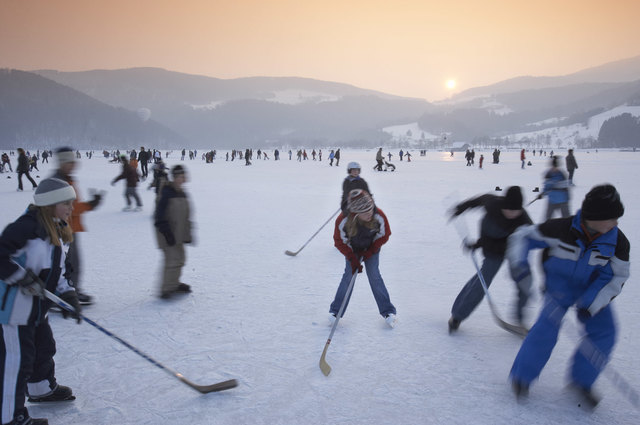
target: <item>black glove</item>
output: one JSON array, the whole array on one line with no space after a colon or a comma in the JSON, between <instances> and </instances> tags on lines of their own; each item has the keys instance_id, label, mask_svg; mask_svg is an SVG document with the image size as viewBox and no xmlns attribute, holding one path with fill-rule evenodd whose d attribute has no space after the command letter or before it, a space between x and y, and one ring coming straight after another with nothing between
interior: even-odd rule
<instances>
[{"instance_id":1,"label":"black glove","mask_svg":"<svg viewBox=\"0 0 640 425\"><path fill-rule=\"evenodd\" d=\"M169 246L174 246L176 243L175 237L171 231L170 231L163 233L164 236L166 241Z\"/></svg>"},{"instance_id":2,"label":"black glove","mask_svg":"<svg viewBox=\"0 0 640 425\"><path fill-rule=\"evenodd\" d=\"M579 308L577 311L577 316L580 322L584 323L592 317L590 311L589 313L588 309L583 308Z\"/></svg>"},{"instance_id":3,"label":"black glove","mask_svg":"<svg viewBox=\"0 0 640 425\"><path fill-rule=\"evenodd\" d=\"M63 318L67 319L69 316L77 320L77 323L80 323L82 319L80 315L81 309L78 299L77 294L75 290L71 290L61 294L60 298L68 304L70 304L74 309L73 313L63 308L62 309Z\"/></svg>"},{"instance_id":4,"label":"black glove","mask_svg":"<svg viewBox=\"0 0 640 425\"><path fill-rule=\"evenodd\" d=\"M92 200L88 202L91 206L93 210L94 209L100 204L102 197L102 195L98 193L94 194L94 195Z\"/></svg>"},{"instance_id":5,"label":"black glove","mask_svg":"<svg viewBox=\"0 0 640 425\"><path fill-rule=\"evenodd\" d=\"M26 269L26 272L24 277L16 282L16 283L24 294L34 296L43 297L44 284L40 278L30 269Z\"/></svg>"},{"instance_id":6,"label":"black glove","mask_svg":"<svg viewBox=\"0 0 640 425\"><path fill-rule=\"evenodd\" d=\"M477 249L480 247L479 241L477 241L474 243L471 242L465 239L463 242L463 250L466 252L468 252L472 253Z\"/></svg>"},{"instance_id":7,"label":"black glove","mask_svg":"<svg viewBox=\"0 0 640 425\"><path fill-rule=\"evenodd\" d=\"M460 204L457 205L451 209L451 217L452 219L458 216L464 212L465 210L465 208Z\"/></svg>"}]
</instances>

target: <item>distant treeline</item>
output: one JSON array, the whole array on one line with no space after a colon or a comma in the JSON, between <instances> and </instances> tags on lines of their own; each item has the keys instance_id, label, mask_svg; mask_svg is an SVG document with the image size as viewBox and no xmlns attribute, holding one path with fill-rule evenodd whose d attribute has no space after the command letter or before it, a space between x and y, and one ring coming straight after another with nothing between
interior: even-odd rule
<instances>
[{"instance_id":1,"label":"distant treeline","mask_svg":"<svg viewBox=\"0 0 640 425\"><path fill-rule=\"evenodd\" d=\"M598 147L640 147L640 118L634 116L628 113L623 114L606 120L601 127L598 138Z\"/></svg>"}]
</instances>

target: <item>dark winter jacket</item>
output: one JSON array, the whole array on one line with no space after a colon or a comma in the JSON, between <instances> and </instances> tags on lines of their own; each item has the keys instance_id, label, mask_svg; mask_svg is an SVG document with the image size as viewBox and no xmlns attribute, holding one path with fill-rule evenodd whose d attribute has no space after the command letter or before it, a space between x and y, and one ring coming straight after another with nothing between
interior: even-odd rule
<instances>
[{"instance_id":1,"label":"dark winter jacket","mask_svg":"<svg viewBox=\"0 0 640 425\"><path fill-rule=\"evenodd\" d=\"M572 153L569 153L566 157L566 167L568 171L571 171L577 169L578 167L575 157Z\"/></svg>"},{"instance_id":2,"label":"dark winter jacket","mask_svg":"<svg viewBox=\"0 0 640 425\"><path fill-rule=\"evenodd\" d=\"M357 189L361 189L365 190L370 194L371 194L369 190L368 185L364 179L363 180L360 176L354 177L350 175L344 179L343 184L342 190L341 209L344 215L346 216L348 212L347 209L347 205L348 195L351 190Z\"/></svg>"},{"instance_id":3,"label":"dark winter jacket","mask_svg":"<svg viewBox=\"0 0 640 425\"><path fill-rule=\"evenodd\" d=\"M48 233L38 219L36 207L30 206L24 214L6 227L0 236L0 317L7 315L2 322L17 325L34 324L43 318L50 302L34 296L25 294L14 284L26 276L26 269L31 269L45 284L46 289L52 292L64 293L73 289L65 276L66 264L66 251L68 246L59 247L51 244Z\"/></svg>"},{"instance_id":4,"label":"dark winter jacket","mask_svg":"<svg viewBox=\"0 0 640 425\"><path fill-rule=\"evenodd\" d=\"M137 183L139 180L139 176L136 170L128 162L123 163L123 168L122 173L113 180L112 183L116 183L118 181L122 179L126 179L126 187L137 187Z\"/></svg>"},{"instance_id":5,"label":"dark winter jacket","mask_svg":"<svg viewBox=\"0 0 640 425\"><path fill-rule=\"evenodd\" d=\"M150 155L149 151L143 150L141 150L138 154L138 158L137 158L140 163L145 163L150 161Z\"/></svg>"},{"instance_id":6,"label":"dark winter jacket","mask_svg":"<svg viewBox=\"0 0 640 425\"><path fill-rule=\"evenodd\" d=\"M170 245L188 243L192 243L192 227L190 219L190 207L188 198L184 191L176 189L173 183L169 182L162 188L155 212L154 217L154 223L156 230L156 235L159 248L164 248Z\"/></svg>"},{"instance_id":7,"label":"dark winter jacket","mask_svg":"<svg viewBox=\"0 0 640 425\"><path fill-rule=\"evenodd\" d=\"M376 209L373 215L373 219L378 223L373 230L359 223L357 235L350 237L345 228L348 216L346 216L341 213L336 220L334 230L334 245L344 256L348 258L354 255L362 255L366 258L380 251L381 246L387 242L391 233L389 223L385 214L380 209Z\"/></svg>"},{"instance_id":8,"label":"dark winter jacket","mask_svg":"<svg viewBox=\"0 0 640 425\"><path fill-rule=\"evenodd\" d=\"M16 172L20 172L24 173L28 172L30 167L30 163L29 158L25 155L27 154L20 154L18 158L18 166L17 164Z\"/></svg>"},{"instance_id":9,"label":"dark winter jacket","mask_svg":"<svg viewBox=\"0 0 640 425\"><path fill-rule=\"evenodd\" d=\"M487 194L466 201L459 204L456 208L457 214L460 214L466 210L471 208L484 207L486 213L481 222L480 233L480 237L475 246L482 248L484 256L497 256L504 257L506 250L508 237L519 227L526 224L532 224L532 221L524 209L522 214L518 217L514 219L507 219L502 212L504 201L504 197Z\"/></svg>"},{"instance_id":10,"label":"dark winter jacket","mask_svg":"<svg viewBox=\"0 0 640 425\"><path fill-rule=\"evenodd\" d=\"M590 238L585 234L580 209L575 216L549 220L536 226L523 226L514 233L509 240L508 258L511 268L529 269L528 253L531 249L544 248L542 262L546 277L545 285L547 292L565 306L575 305L580 309L586 309L593 316L610 303L621 291L630 274L630 265L629 261L630 243L622 231L615 227L605 234L599 234Z\"/></svg>"}]
</instances>

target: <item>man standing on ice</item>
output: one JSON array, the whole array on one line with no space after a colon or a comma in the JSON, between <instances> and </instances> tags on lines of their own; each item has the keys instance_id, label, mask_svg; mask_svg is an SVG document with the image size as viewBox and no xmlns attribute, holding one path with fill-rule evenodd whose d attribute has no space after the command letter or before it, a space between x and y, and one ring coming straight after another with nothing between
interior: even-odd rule
<instances>
[{"instance_id":1,"label":"man standing on ice","mask_svg":"<svg viewBox=\"0 0 640 425\"><path fill-rule=\"evenodd\" d=\"M154 224L156 228L156 234L158 245L164 254L164 264L160 292L160 298L169 299L175 294L192 292L188 284L179 282L181 270L185 263L185 249L184 244L192 243L192 227L190 219L190 206L188 198L183 187L186 180L185 168L180 165L176 165L171 170L172 180L162 188L154 216Z\"/></svg>"},{"instance_id":2,"label":"man standing on ice","mask_svg":"<svg viewBox=\"0 0 640 425\"><path fill-rule=\"evenodd\" d=\"M522 205L523 201L521 190L519 186L511 186L504 197L487 194L467 200L455 206L452 212L452 219L457 217L470 208L484 207L486 213L481 222L480 237L475 244L467 245L466 248L473 250L481 247L485 258L480 270L488 288L504 260L508 237L520 226L533 223ZM454 333L459 327L461 322L469 316L482 300L485 294L479 277L476 273L465 285L456 298L451 310L451 316L448 322L449 332ZM519 322L523 319L523 309L528 299L530 280L518 286L519 300L516 310L516 315Z\"/></svg>"},{"instance_id":3,"label":"man standing on ice","mask_svg":"<svg viewBox=\"0 0 640 425\"><path fill-rule=\"evenodd\" d=\"M544 305L538 319L523 342L512 367L510 377L515 394L519 397L528 395L529 386L539 375L547 362L556 343L563 317L571 306L575 306L579 322L584 326L585 336L574 355L569 377L571 386L591 407L595 407L600 400L592 391L593 384L606 365L615 343L616 327L611 301L619 294L630 273L629 253L630 242L617 226L619 217L624 215L624 207L614 186L606 184L592 188L583 201L581 210L571 217L549 220L539 225L522 227L510 237L507 254L512 276L517 281L531 279L528 255L531 249L543 249L542 262L545 275Z\"/></svg>"}]
</instances>

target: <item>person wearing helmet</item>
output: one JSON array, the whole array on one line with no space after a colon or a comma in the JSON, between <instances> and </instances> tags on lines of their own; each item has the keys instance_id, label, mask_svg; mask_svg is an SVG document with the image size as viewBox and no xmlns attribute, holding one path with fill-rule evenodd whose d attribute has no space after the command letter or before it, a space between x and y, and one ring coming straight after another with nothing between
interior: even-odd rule
<instances>
[{"instance_id":1,"label":"person wearing helmet","mask_svg":"<svg viewBox=\"0 0 640 425\"><path fill-rule=\"evenodd\" d=\"M541 224L522 227L510 237L507 254L512 275L515 280L526 279L531 277L528 254L531 249L544 249L542 259L545 276L544 303L539 317L523 342L513 364L510 374L512 387L517 397L528 396L529 386L539 375L547 362L556 343L563 317L571 306L575 306L578 320L584 327L584 338L573 356L569 377L570 383L569 387L576 391L590 407L595 407L600 399L592 391L593 384L607 363L614 346L616 337L616 326L611 302L621 291L630 274L629 254L630 242L618 227L618 218L624 215L624 207L615 186L604 184L592 188L585 197L581 208L574 216L549 220Z\"/></svg>"},{"instance_id":2,"label":"person wearing helmet","mask_svg":"<svg viewBox=\"0 0 640 425\"><path fill-rule=\"evenodd\" d=\"M342 187L341 209L344 216L348 215L347 207L348 195L353 189L362 189L371 194L367 183L364 179L360 177L361 167L359 163L353 161L348 164L347 170L348 176L344 179Z\"/></svg>"},{"instance_id":3,"label":"person wearing helmet","mask_svg":"<svg viewBox=\"0 0 640 425\"><path fill-rule=\"evenodd\" d=\"M68 387L57 384L55 377L55 341L48 320L48 309L51 304L43 295L43 289L58 293L61 298L76 309L74 313L66 313L65 317L74 317L80 322L80 307L76 293L66 277L66 251L74 233L68 224L76 195L72 186L60 179L49 178L42 181L35 191L33 204L29 205L24 214L6 227L0 236L0 296L4 301L0 307L0 359L0 371L3 384L0 388L2 400L0 404L2 423L14 423L47 424L46 419L31 419L25 405L27 394L32 402L73 400L72 390Z\"/></svg>"},{"instance_id":4,"label":"person wearing helmet","mask_svg":"<svg viewBox=\"0 0 640 425\"><path fill-rule=\"evenodd\" d=\"M391 233L388 220L384 213L376 207L369 193L362 189L356 189L349 192L348 201L348 214L341 213L336 220L334 232L334 245L345 257L345 269L340 283L330 308L330 321L335 320L344 299L348 287L354 273L362 272L362 262L364 262L369 283L378 307L379 312L390 327L394 327L396 322L396 310L391 301L378 267L381 246L387 242ZM343 316L349 301L347 297L347 303L342 313Z\"/></svg>"}]
</instances>

